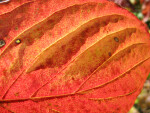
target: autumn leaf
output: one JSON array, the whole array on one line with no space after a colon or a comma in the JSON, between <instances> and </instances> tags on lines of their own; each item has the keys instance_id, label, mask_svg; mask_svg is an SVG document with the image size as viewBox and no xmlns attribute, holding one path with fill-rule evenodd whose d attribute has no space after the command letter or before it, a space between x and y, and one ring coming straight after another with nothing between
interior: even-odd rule
<instances>
[{"instance_id":1,"label":"autumn leaf","mask_svg":"<svg viewBox=\"0 0 150 113\"><path fill-rule=\"evenodd\" d=\"M20 113L51 113L55 112L68 113L126 113L133 105L136 98L140 92L147 77L150 71L150 37L146 25L141 22L132 14L126 10L121 8L112 2L104 0L77 0L73 1L63 0L12 0L7 3L0 4L1 9L0 10L0 111L3 113L11 112Z\"/></svg>"}]
</instances>

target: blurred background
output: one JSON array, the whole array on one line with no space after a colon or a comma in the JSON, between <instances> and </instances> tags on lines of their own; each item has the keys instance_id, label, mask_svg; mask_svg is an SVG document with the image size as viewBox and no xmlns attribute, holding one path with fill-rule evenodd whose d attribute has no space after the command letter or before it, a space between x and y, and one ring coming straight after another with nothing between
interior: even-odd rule
<instances>
[{"instance_id":1,"label":"blurred background","mask_svg":"<svg viewBox=\"0 0 150 113\"><path fill-rule=\"evenodd\" d=\"M147 24L148 30L149 28L149 34L150 32L150 0L110 0L108 1L112 1L114 2L122 7L123 7L131 12L144 23ZM146 81L145 82L144 87L143 85L143 89L140 94L137 98L134 105L128 113L150 113L150 74L149 74Z\"/></svg>"}]
</instances>

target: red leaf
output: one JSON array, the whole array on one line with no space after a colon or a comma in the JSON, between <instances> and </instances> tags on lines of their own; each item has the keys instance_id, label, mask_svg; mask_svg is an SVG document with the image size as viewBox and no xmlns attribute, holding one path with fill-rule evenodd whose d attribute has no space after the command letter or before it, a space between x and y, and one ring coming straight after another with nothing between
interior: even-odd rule
<instances>
[{"instance_id":1,"label":"red leaf","mask_svg":"<svg viewBox=\"0 0 150 113\"><path fill-rule=\"evenodd\" d=\"M145 25L138 20L135 16L111 2L104 0L77 0L73 1L63 0L38 0L34 1L24 0L13 0L6 4L2 4L0 19L0 71L0 109L2 113L8 112L25 113L33 112L42 113L56 112L71 113L81 112L82 113L103 113L107 112L112 113L126 113L132 106L137 96L140 92L150 70L150 37Z\"/></svg>"}]
</instances>

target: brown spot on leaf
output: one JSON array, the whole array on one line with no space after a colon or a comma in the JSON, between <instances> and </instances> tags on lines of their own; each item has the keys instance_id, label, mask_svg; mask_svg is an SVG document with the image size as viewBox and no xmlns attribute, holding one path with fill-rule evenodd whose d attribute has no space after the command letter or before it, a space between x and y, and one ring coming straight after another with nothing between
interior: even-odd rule
<instances>
[{"instance_id":1,"label":"brown spot on leaf","mask_svg":"<svg viewBox=\"0 0 150 113\"><path fill-rule=\"evenodd\" d=\"M46 67L43 65L39 65L41 66L36 67L36 70L43 69Z\"/></svg>"},{"instance_id":2,"label":"brown spot on leaf","mask_svg":"<svg viewBox=\"0 0 150 113\"><path fill-rule=\"evenodd\" d=\"M18 92L13 95L18 96L19 96L19 92Z\"/></svg>"},{"instance_id":3,"label":"brown spot on leaf","mask_svg":"<svg viewBox=\"0 0 150 113\"><path fill-rule=\"evenodd\" d=\"M114 40L117 42L119 42L119 39L116 37L114 37Z\"/></svg>"},{"instance_id":4,"label":"brown spot on leaf","mask_svg":"<svg viewBox=\"0 0 150 113\"><path fill-rule=\"evenodd\" d=\"M112 55L110 51L108 54L110 57Z\"/></svg>"},{"instance_id":5,"label":"brown spot on leaf","mask_svg":"<svg viewBox=\"0 0 150 113\"><path fill-rule=\"evenodd\" d=\"M4 40L2 39L0 39L0 48L1 48L6 44Z\"/></svg>"}]
</instances>

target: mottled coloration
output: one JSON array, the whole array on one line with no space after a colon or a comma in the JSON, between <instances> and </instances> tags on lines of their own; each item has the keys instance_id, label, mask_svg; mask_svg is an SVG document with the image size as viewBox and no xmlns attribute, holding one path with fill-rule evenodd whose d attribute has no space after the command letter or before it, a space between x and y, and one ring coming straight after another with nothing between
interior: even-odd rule
<instances>
[{"instance_id":1,"label":"mottled coloration","mask_svg":"<svg viewBox=\"0 0 150 113\"><path fill-rule=\"evenodd\" d=\"M54 113L127 113L133 105L136 98L140 92L147 77L150 71L150 36L145 25L132 14L126 10L121 8L112 2L104 0L12 0L7 3L0 4L0 85L0 112L5 113Z\"/></svg>"}]
</instances>

